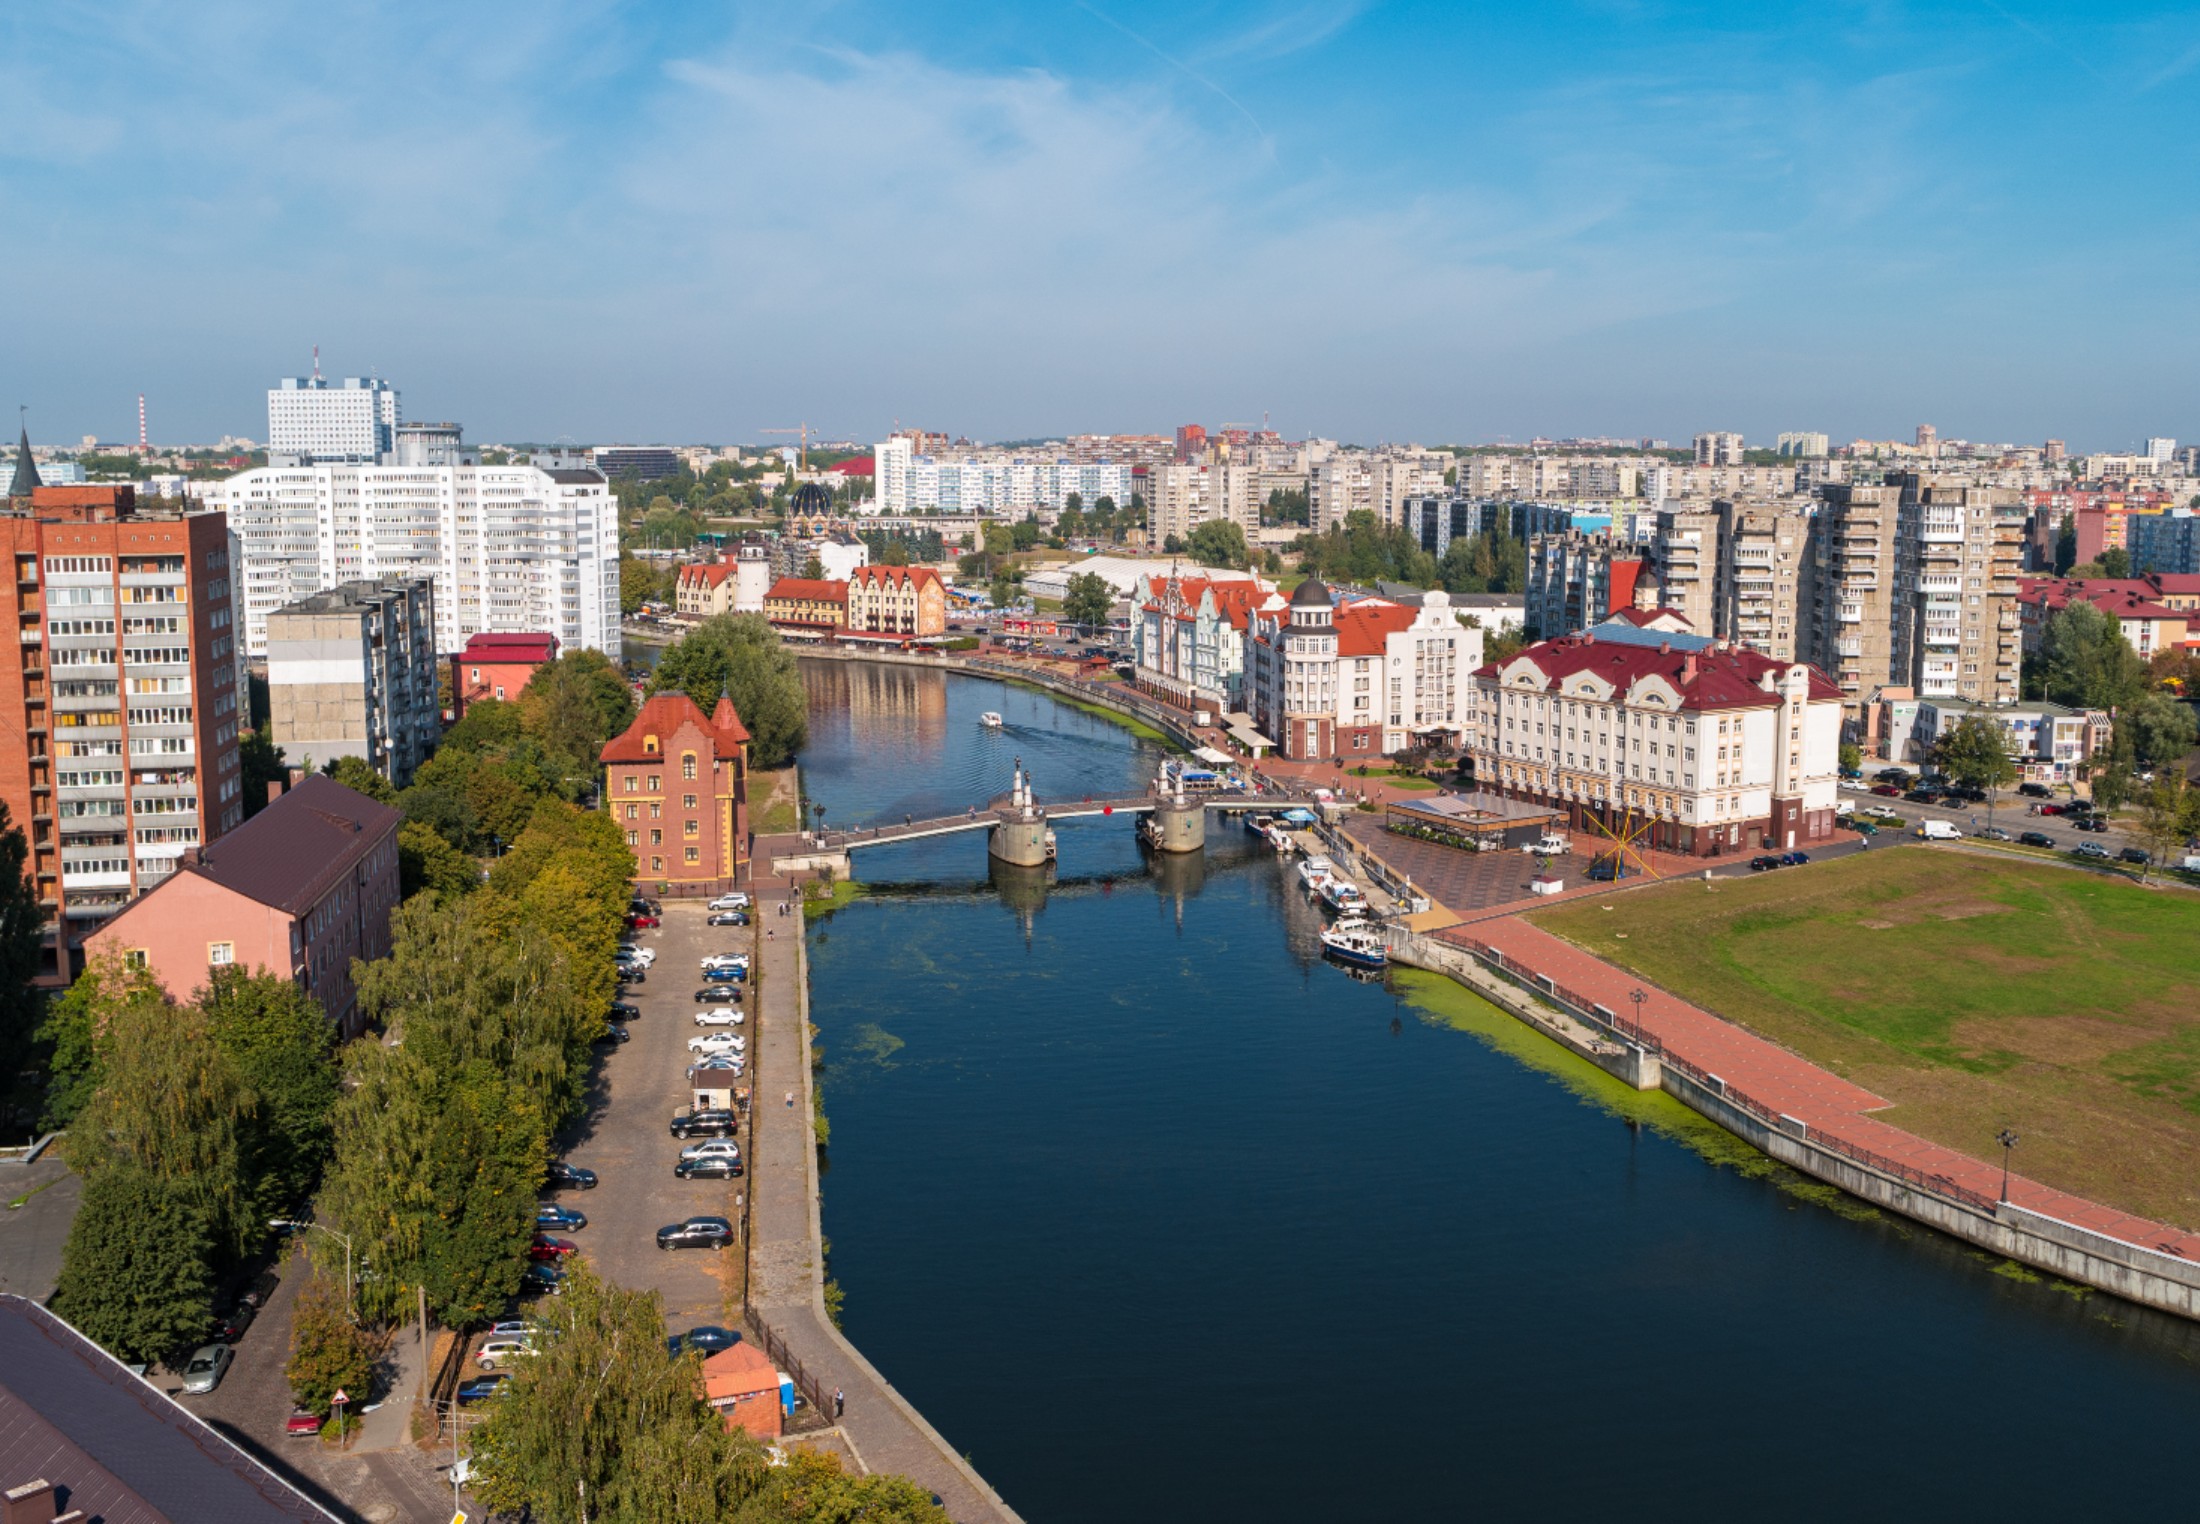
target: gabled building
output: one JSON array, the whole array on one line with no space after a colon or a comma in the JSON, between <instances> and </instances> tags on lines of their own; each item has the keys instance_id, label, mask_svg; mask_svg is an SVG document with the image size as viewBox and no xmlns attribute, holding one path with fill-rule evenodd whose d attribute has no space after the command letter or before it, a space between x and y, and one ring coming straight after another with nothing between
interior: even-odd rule
<instances>
[{"instance_id":1,"label":"gabled building","mask_svg":"<svg viewBox=\"0 0 2200 1524\"><path fill-rule=\"evenodd\" d=\"M717 562L685 564L678 568L675 587L675 608L679 614L700 618L710 617L731 611L736 590L735 566L729 561L721 560Z\"/></svg>"},{"instance_id":2,"label":"gabled building","mask_svg":"<svg viewBox=\"0 0 2200 1524\"><path fill-rule=\"evenodd\" d=\"M150 971L173 998L183 1001L205 984L210 970L233 965L288 976L316 1000L342 1037L354 1037L362 1027L352 975L353 960L371 961L389 955L390 920L400 898L397 840L401 814L316 772L218 840L183 853L174 872L86 940L87 955L113 952Z\"/></svg>"},{"instance_id":3,"label":"gabled building","mask_svg":"<svg viewBox=\"0 0 2200 1524\"><path fill-rule=\"evenodd\" d=\"M462 719L467 705L484 699L517 700L538 667L557 660L561 646L557 637L550 634L482 632L469 637L463 650L450 658L454 719Z\"/></svg>"},{"instance_id":4,"label":"gabled building","mask_svg":"<svg viewBox=\"0 0 2200 1524\"><path fill-rule=\"evenodd\" d=\"M1418 743L1457 744L1472 726L1474 713L1469 676L1482 660L1483 632L1459 624L1442 589L1424 592L1418 609L1371 597L1336 601L1327 585L1310 578L1295 589L1288 603L1274 599L1253 613L1246 663L1246 698L1257 730L1274 740L1280 755L1292 760L1369 758L1406 749Z\"/></svg>"},{"instance_id":5,"label":"gabled building","mask_svg":"<svg viewBox=\"0 0 2200 1524\"><path fill-rule=\"evenodd\" d=\"M1147 578L1133 621L1135 682L1147 691L1177 704L1236 710L1244 705L1245 644L1254 610L1274 601L1281 606L1270 587L1255 581L1182 577L1173 569L1167 577Z\"/></svg>"},{"instance_id":6,"label":"gabled building","mask_svg":"<svg viewBox=\"0 0 2200 1524\"><path fill-rule=\"evenodd\" d=\"M812 639L831 639L846 626L848 611L848 584L844 581L781 577L765 593L762 613L783 636Z\"/></svg>"},{"instance_id":7,"label":"gabled building","mask_svg":"<svg viewBox=\"0 0 2200 1524\"><path fill-rule=\"evenodd\" d=\"M846 584L846 634L894 638L938 638L946 633L946 596L943 582L935 571L925 567L866 565L853 569Z\"/></svg>"},{"instance_id":8,"label":"gabled building","mask_svg":"<svg viewBox=\"0 0 2200 1524\"><path fill-rule=\"evenodd\" d=\"M685 693L665 692L645 700L630 728L603 747L606 806L622 829L635 859L635 881L675 895L708 895L732 887L748 861L747 733L730 699L721 696L708 716Z\"/></svg>"}]
</instances>

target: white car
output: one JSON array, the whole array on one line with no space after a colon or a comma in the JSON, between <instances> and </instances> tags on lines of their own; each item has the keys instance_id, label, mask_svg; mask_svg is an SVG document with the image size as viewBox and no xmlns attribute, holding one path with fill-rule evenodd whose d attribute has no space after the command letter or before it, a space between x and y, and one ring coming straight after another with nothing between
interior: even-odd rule
<instances>
[{"instance_id":1,"label":"white car","mask_svg":"<svg viewBox=\"0 0 2200 1524\"><path fill-rule=\"evenodd\" d=\"M688 1073L691 1078L699 1072L730 1072L738 1077L745 1072L745 1056L730 1051L701 1055L689 1068Z\"/></svg>"},{"instance_id":2,"label":"white car","mask_svg":"<svg viewBox=\"0 0 2200 1524\"><path fill-rule=\"evenodd\" d=\"M743 1013L731 1007L721 1007L697 1012L694 1017L694 1023L699 1027L728 1027L740 1025L744 1019Z\"/></svg>"},{"instance_id":3,"label":"white car","mask_svg":"<svg viewBox=\"0 0 2200 1524\"><path fill-rule=\"evenodd\" d=\"M731 1139L711 1139L688 1144L681 1150L680 1158L687 1159L702 1157L723 1157L737 1159L741 1158L741 1150L737 1142Z\"/></svg>"},{"instance_id":4,"label":"white car","mask_svg":"<svg viewBox=\"0 0 2200 1524\"><path fill-rule=\"evenodd\" d=\"M706 972L714 969L744 969L749 967L751 960L749 954L712 954L699 960L699 967Z\"/></svg>"},{"instance_id":5,"label":"white car","mask_svg":"<svg viewBox=\"0 0 2200 1524\"><path fill-rule=\"evenodd\" d=\"M624 943L618 947L616 957L639 962L646 968L654 965L656 954L655 949Z\"/></svg>"},{"instance_id":6,"label":"white car","mask_svg":"<svg viewBox=\"0 0 2200 1524\"><path fill-rule=\"evenodd\" d=\"M745 1047L745 1041L734 1034L723 1032L715 1032L689 1039L688 1048L691 1052L722 1053L732 1051L738 1047Z\"/></svg>"},{"instance_id":7,"label":"white car","mask_svg":"<svg viewBox=\"0 0 2200 1524\"><path fill-rule=\"evenodd\" d=\"M740 891L733 891L709 901L708 908L715 911L742 910L750 908L751 900L748 893Z\"/></svg>"},{"instance_id":8,"label":"white car","mask_svg":"<svg viewBox=\"0 0 2200 1524\"><path fill-rule=\"evenodd\" d=\"M530 1342L522 1338L493 1338L486 1342L478 1352L475 1358L484 1369L507 1363L516 1358L533 1355L535 1352Z\"/></svg>"}]
</instances>

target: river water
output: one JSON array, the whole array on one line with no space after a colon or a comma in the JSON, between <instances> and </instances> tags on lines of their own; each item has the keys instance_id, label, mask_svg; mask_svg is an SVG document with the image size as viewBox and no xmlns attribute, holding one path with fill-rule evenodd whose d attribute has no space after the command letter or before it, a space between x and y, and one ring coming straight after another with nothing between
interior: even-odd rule
<instances>
[{"instance_id":1,"label":"river water","mask_svg":"<svg viewBox=\"0 0 2200 1524\"><path fill-rule=\"evenodd\" d=\"M859 853L857 876L882 887L812 929L812 990L831 1140L822 1216L851 1338L1032 1522L1765 1516L1784 1519L2116 1517L2183 1508L2200 1405L2200 1336L2180 1322L2049 1284L1784 1175L1662 1097L1637 1097L1483 1005L1414 974L1361 983L1318 959L1313 913L1253 838L1213 816L1203 858L1149 865L1122 821L1067 822L1053 876L990 870L981 833ZM1118 790L1150 773L1158 754L1116 726L1033 692L979 679L812 661L807 785L835 825L946 812L1002 790L1019 756L1051 796Z\"/></svg>"}]
</instances>

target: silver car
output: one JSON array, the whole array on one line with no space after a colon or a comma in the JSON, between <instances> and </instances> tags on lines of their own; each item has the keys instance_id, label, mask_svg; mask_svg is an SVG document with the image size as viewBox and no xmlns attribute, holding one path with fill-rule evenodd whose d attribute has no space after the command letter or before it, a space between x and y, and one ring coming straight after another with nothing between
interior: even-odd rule
<instances>
[{"instance_id":1,"label":"silver car","mask_svg":"<svg viewBox=\"0 0 2200 1524\"><path fill-rule=\"evenodd\" d=\"M193 1352L184 1366L182 1390L185 1394L199 1395L212 1392L219 1384L234 1358L233 1352L228 1346L216 1343L203 1345Z\"/></svg>"}]
</instances>

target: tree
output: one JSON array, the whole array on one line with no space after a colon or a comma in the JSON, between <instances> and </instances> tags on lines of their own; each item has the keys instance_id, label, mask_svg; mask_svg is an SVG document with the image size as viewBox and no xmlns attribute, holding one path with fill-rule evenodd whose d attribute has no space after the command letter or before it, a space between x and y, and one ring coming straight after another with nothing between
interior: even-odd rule
<instances>
[{"instance_id":1,"label":"tree","mask_svg":"<svg viewBox=\"0 0 2200 1524\"><path fill-rule=\"evenodd\" d=\"M2160 770L2180 761L2195 739L2195 721L2192 708L2155 689L2138 694L2121 708L2116 717L2116 732L2120 743L2127 739L2130 758L2139 769Z\"/></svg>"},{"instance_id":2,"label":"tree","mask_svg":"<svg viewBox=\"0 0 2200 1524\"><path fill-rule=\"evenodd\" d=\"M2058 576L2067 575L2070 569L2076 562L2076 535L2073 516L2066 512L2059 522L2053 561L2054 574Z\"/></svg>"},{"instance_id":3,"label":"tree","mask_svg":"<svg viewBox=\"0 0 2200 1524\"><path fill-rule=\"evenodd\" d=\"M1838 761L1840 769L1847 774L1855 774L1860 772L1864 756L1859 746L1852 742L1842 742L1839 748Z\"/></svg>"},{"instance_id":4,"label":"tree","mask_svg":"<svg viewBox=\"0 0 2200 1524\"><path fill-rule=\"evenodd\" d=\"M145 1168L125 1162L90 1175L64 1249L62 1271L50 1306L73 1326L125 1362L154 1362L203 1343L213 1330L212 1311L214 1237L202 1207Z\"/></svg>"},{"instance_id":5,"label":"tree","mask_svg":"<svg viewBox=\"0 0 2200 1524\"><path fill-rule=\"evenodd\" d=\"M331 1412L332 1399L338 1391L346 1392L355 1408L364 1405L372 1377L375 1354L371 1338L348 1317L342 1288L315 1271L298 1295L285 1374L297 1407L325 1417Z\"/></svg>"},{"instance_id":6,"label":"tree","mask_svg":"<svg viewBox=\"0 0 2200 1524\"><path fill-rule=\"evenodd\" d=\"M28 1068L33 1043L48 1000L34 982L40 970L44 911L26 871L29 854L23 831L12 823L6 805L0 802L0 1077L13 1077ZM4 1099L9 1079L0 1078L0 1099Z\"/></svg>"},{"instance_id":7,"label":"tree","mask_svg":"<svg viewBox=\"0 0 2200 1524\"><path fill-rule=\"evenodd\" d=\"M2200 791L2191 787L2180 768L2163 768L2151 783L2139 792L2139 833L2146 844L2150 861L2141 878L2146 878L2154 868L2168 864L2185 842L2200 830Z\"/></svg>"},{"instance_id":8,"label":"tree","mask_svg":"<svg viewBox=\"0 0 2200 1524\"><path fill-rule=\"evenodd\" d=\"M775 1476L775 1516L804 1524L933 1524L948 1524L948 1515L932 1501L930 1491L899 1475L881 1474L853 1477L845 1473L837 1456L799 1449L791 1457L782 1475Z\"/></svg>"},{"instance_id":9,"label":"tree","mask_svg":"<svg viewBox=\"0 0 2200 1524\"><path fill-rule=\"evenodd\" d=\"M372 767L365 759L353 756L344 756L336 759L325 768L326 774L334 781L367 797L386 804L395 804L397 791L391 783Z\"/></svg>"},{"instance_id":10,"label":"tree","mask_svg":"<svg viewBox=\"0 0 2200 1524\"><path fill-rule=\"evenodd\" d=\"M606 742L626 729L636 713L631 687L621 671L600 651L578 647L537 668L517 700L524 732L540 746L564 798L578 798L597 775L601 751Z\"/></svg>"},{"instance_id":11,"label":"tree","mask_svg":"<svg viewBox=\"0 0 2200 1524\"><path fill-rule=\"evenodd\" d=\"M230 966L210 970L208 983L195 997L215 1044L255 1099L252 1120L245 1132L243 1168L256 1220L301 1206L318 1183L330 1149L332 1112L339 1094L332 1028L323 1010L292 978Z\"/></svg>"},{"instance_id":12,"label":"tree","mask_svg":"<svg viewBox=\"0 0 2200 1524\"><path fill-rule=\"evenodd\" d=\"M429 825L409 819L399 826L400 893L407 898L425 889L449 899L465 895L480 884L480 867Z\"/></svg>"},{"instance_id":13,"label":"tree","mask_svg":"<svg viewBox=\"0 0 2200 1524\"><path fill-rule=\"evenodd\" d=\"M2112 580L2128 579L2131 575L2131 564L2129 551L2121 547L2111 547L2103 550L2099 558L2103 576Z\"/></svg>"},{"instance_id":14,"label":"tree","mask_svg":"<svg viewBox=\"0 0 2200 1524\"><path fill-rule=\"evenodd\" d=\"M43 1125L50 1129L67 1128L93 1096L101 1078L107 1014L125 1002L142 1000L158 1006L165 997L148 970L128 967L117 953L89 957L85 968L65 992L51 1001L37 1030L37 1039L51 1047L50 1074Z\"/></svg>"},{"instance_id":15,"label":"tree","mask_svg":"<svg viewBox=\"0 0 2200 1524\"><path fill-rule=\"evenodd\" d=\"M750 737L750 759L755 768L768 769L784 766L807 741L807 697L794 654L782 644L773 628L758 615L726 615L708 619L664 652L650 677L650 694L675 689L686 692L708 716L721 695L729 697Z\"/></svg>"},{"instance_id":16,"label":"tree","mask_svg":"<svg viewBox=\"0 0 2200 1524\"><path fill-rule=\"evenodd\" d=\"M910 555L907 543L899 538L887 543L879 555L880 564L892 566L906 566L910 564Z\"/></svg>"},{"instance_id":17,"label":"tree","mask_svg":"<svg viewBox=\"0 0 2200 1524\"><path fill-rule=\"evenodd\" d=\"M2048 620L2041 637L2038 660L2043 672L2043 695L2054 702L2077 708L2119 709L2144 689L2147 670L2114 621L2096 605L2075 599Z\"/></svg>"},{"instance_id":18,"label":"tree","mask_svg":"<svg viewBox=\"0 0 2200 1524\"><path fill-rule=\"evenodd\" d=\"M1091 572L1072 575L1067 584L1064 606L1065 617L1073 623L1090 626L1108 623L1115 601L1114 587L1104 578Z\"/></svg>"},{"instance_id":19,"label":"tree","mask_svg":"<svg viewBox=\"0 0 2200 1524\"><path fill-rule=\"evenodd\" d=\"M1041 537L1041 531L1035 514L1031 514L1010 526L1009 534L1012 548L1016 551L1027 551L1037 546Z\"/></svg>"},{"instance_id":20,"label":"tree","mask_svg":"<svg viewBox=\"0 0 2200 1524\"><path fill-rule=\"evenodd\" d=\"M239 738L240 777L244 816L249 819L268 803L270 786L285 781L289 774L282 749L274 745L270 727L264 724L258 728L243 732Z\"/></svg>"},{"instance_id":21,"label":"tree","mask_svg":"<svg viewBox=\"0 0 2200 1524\"><path fill-rule=\"evenodd\" d=\"M1242 569L1251 558L1242 528L1235 521L1217 519L1204 522L1193 529L1186 546L1188 552L1204 566Z\"/></svg>"},{"instance_id":22,"label":"tree","mask_svg":"<svg viewBox=\"0 0 2200 1524\"><path fill-rule=\"evenodd\" d=\"M1965 716L1939 738L1933 753L1936 764L1953 780L1968 787L1990 790L2004 787L2017 778L2017 769L2007 753L2003 729L1990 718L1975 714Z\"/></svg>"},{"instance_id":23,"label":"tree","mask_svg":"<svg viewBox=\"0 0 2200 1524\"><path fill-rule=\"evenodd\" d=\"M821 580L824 576L824 568L821 560L817 555L813 554L805 561L802 576L807 579L814 580Z\"/></svg>"}]
</instances>

